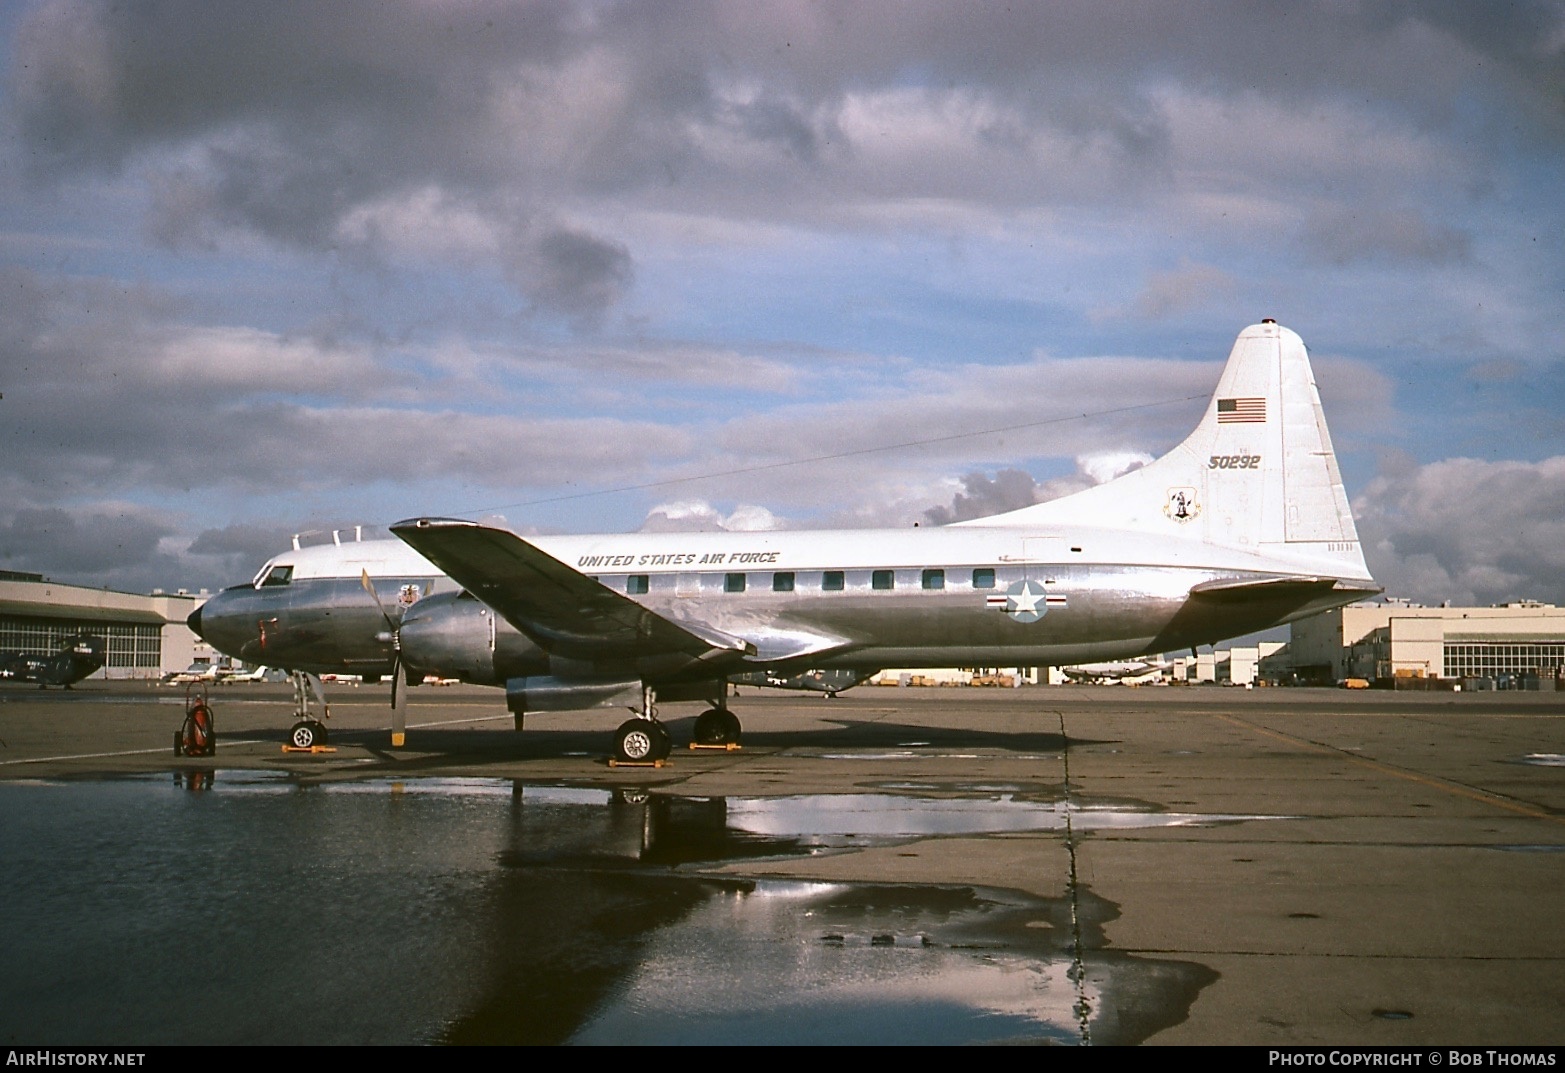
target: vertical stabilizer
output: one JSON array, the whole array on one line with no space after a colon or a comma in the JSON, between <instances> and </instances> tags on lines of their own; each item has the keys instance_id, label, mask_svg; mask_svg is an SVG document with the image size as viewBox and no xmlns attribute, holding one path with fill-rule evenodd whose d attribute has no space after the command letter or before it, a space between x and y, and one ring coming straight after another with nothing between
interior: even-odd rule
<instances>
[{"instance_id":1,"label":"vertical stabilizer","mask_svg":"<svg viewBox=\"0 0 1565 1073\"><path fill-rule=\"evenodd\" d=\"M1199 539L1206 543L1296 561L1301 570L1327 570L1340 576L1368 577L1304 343L1297 334L1268 320L1241 331L1201 422L1183 442L1163 457L1109 482L1067 497L996 516L958 524L973 526L1084 526Z\"/></svg>"}]
</instances>

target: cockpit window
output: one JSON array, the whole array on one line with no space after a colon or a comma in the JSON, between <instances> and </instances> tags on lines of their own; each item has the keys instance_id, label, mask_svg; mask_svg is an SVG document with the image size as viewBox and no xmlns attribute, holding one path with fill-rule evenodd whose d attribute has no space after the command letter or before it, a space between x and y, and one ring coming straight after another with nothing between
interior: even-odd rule
<instances>
[{"instance_id":1,"label":"cockpit window","mask_svg":"<svg viewBox=\"0 0 1565 1073\"><path fill-rule=\"evenodd\" d=\"M278 565L272 567L261 582L261 587L288 585L291 581L292 565Z\"/></svg>"}]
</instances>

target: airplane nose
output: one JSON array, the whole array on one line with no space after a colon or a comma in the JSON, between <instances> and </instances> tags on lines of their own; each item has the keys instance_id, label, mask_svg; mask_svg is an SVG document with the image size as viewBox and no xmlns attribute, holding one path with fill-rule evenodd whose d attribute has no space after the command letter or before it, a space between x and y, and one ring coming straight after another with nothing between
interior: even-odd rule
<instances>
[{"instance_id":1,"label":"airplane nose","mask_svg":"<svg viewBox=\"0 0 1565 1073\"><path fill-rule=\"evenodd\" d=\"M198 636L204 638L201 627L202 609L198 608L187 617L186 622L187 626Z\"/></svg>"}]
</instances>

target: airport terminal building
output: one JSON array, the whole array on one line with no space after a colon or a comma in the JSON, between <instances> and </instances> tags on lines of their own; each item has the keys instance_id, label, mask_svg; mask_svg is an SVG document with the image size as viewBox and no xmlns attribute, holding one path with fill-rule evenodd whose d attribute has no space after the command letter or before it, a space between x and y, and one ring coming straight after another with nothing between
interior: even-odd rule
<instances>
[{"instance_id":1,"label":"airport terminal building","mask_svg":"<svg viewBox=\"0 0 1565 1073\"><path fill-rule=\"evenodd\" d=\"M0 570L0 651L36 655L53 654L84 633L105 638L107 663L93 678L158 678L166 672L184 670L203 654L210 655L210 649L185 625L187 617L207 599L207 592L143 595L57 583L37 574Z\"/></svg>"},{"instance_id":2,"label":"airport terminal building","mask_svg":"<svg viewBox=\"0 0 1565 1073\"><path fill-rule=\"evenodd\" d=\"M1470 689L1501 688L1553 689L1565 674L1565 609L1527 599L1488 607L1430 607L1395 600L1378 603L1354 604L1294 623L1288 655L1293 671L1305 681L1330 683L1353 679L1410 686L1419 679Z\"/></svg>"}]
</instances>

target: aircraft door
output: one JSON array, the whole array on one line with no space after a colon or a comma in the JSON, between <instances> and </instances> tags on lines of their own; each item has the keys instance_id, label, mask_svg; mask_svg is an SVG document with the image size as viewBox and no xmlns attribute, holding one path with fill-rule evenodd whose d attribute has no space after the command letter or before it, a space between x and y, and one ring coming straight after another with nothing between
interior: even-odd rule
<instances>
[{"instance_id":1,"label":"aircraft door","mask_svg":"<svg viewBox=\"0 0 1565 1073\"><path fill-rule=\"evenodd\" d=\"M1024 538L1022 542L1023 550L1024 579L1041 582L1052 582L1060 564L1065 561L1065 543L1061 538L1049 537L1047 538Z\"/></svg>"}]
</instances>

